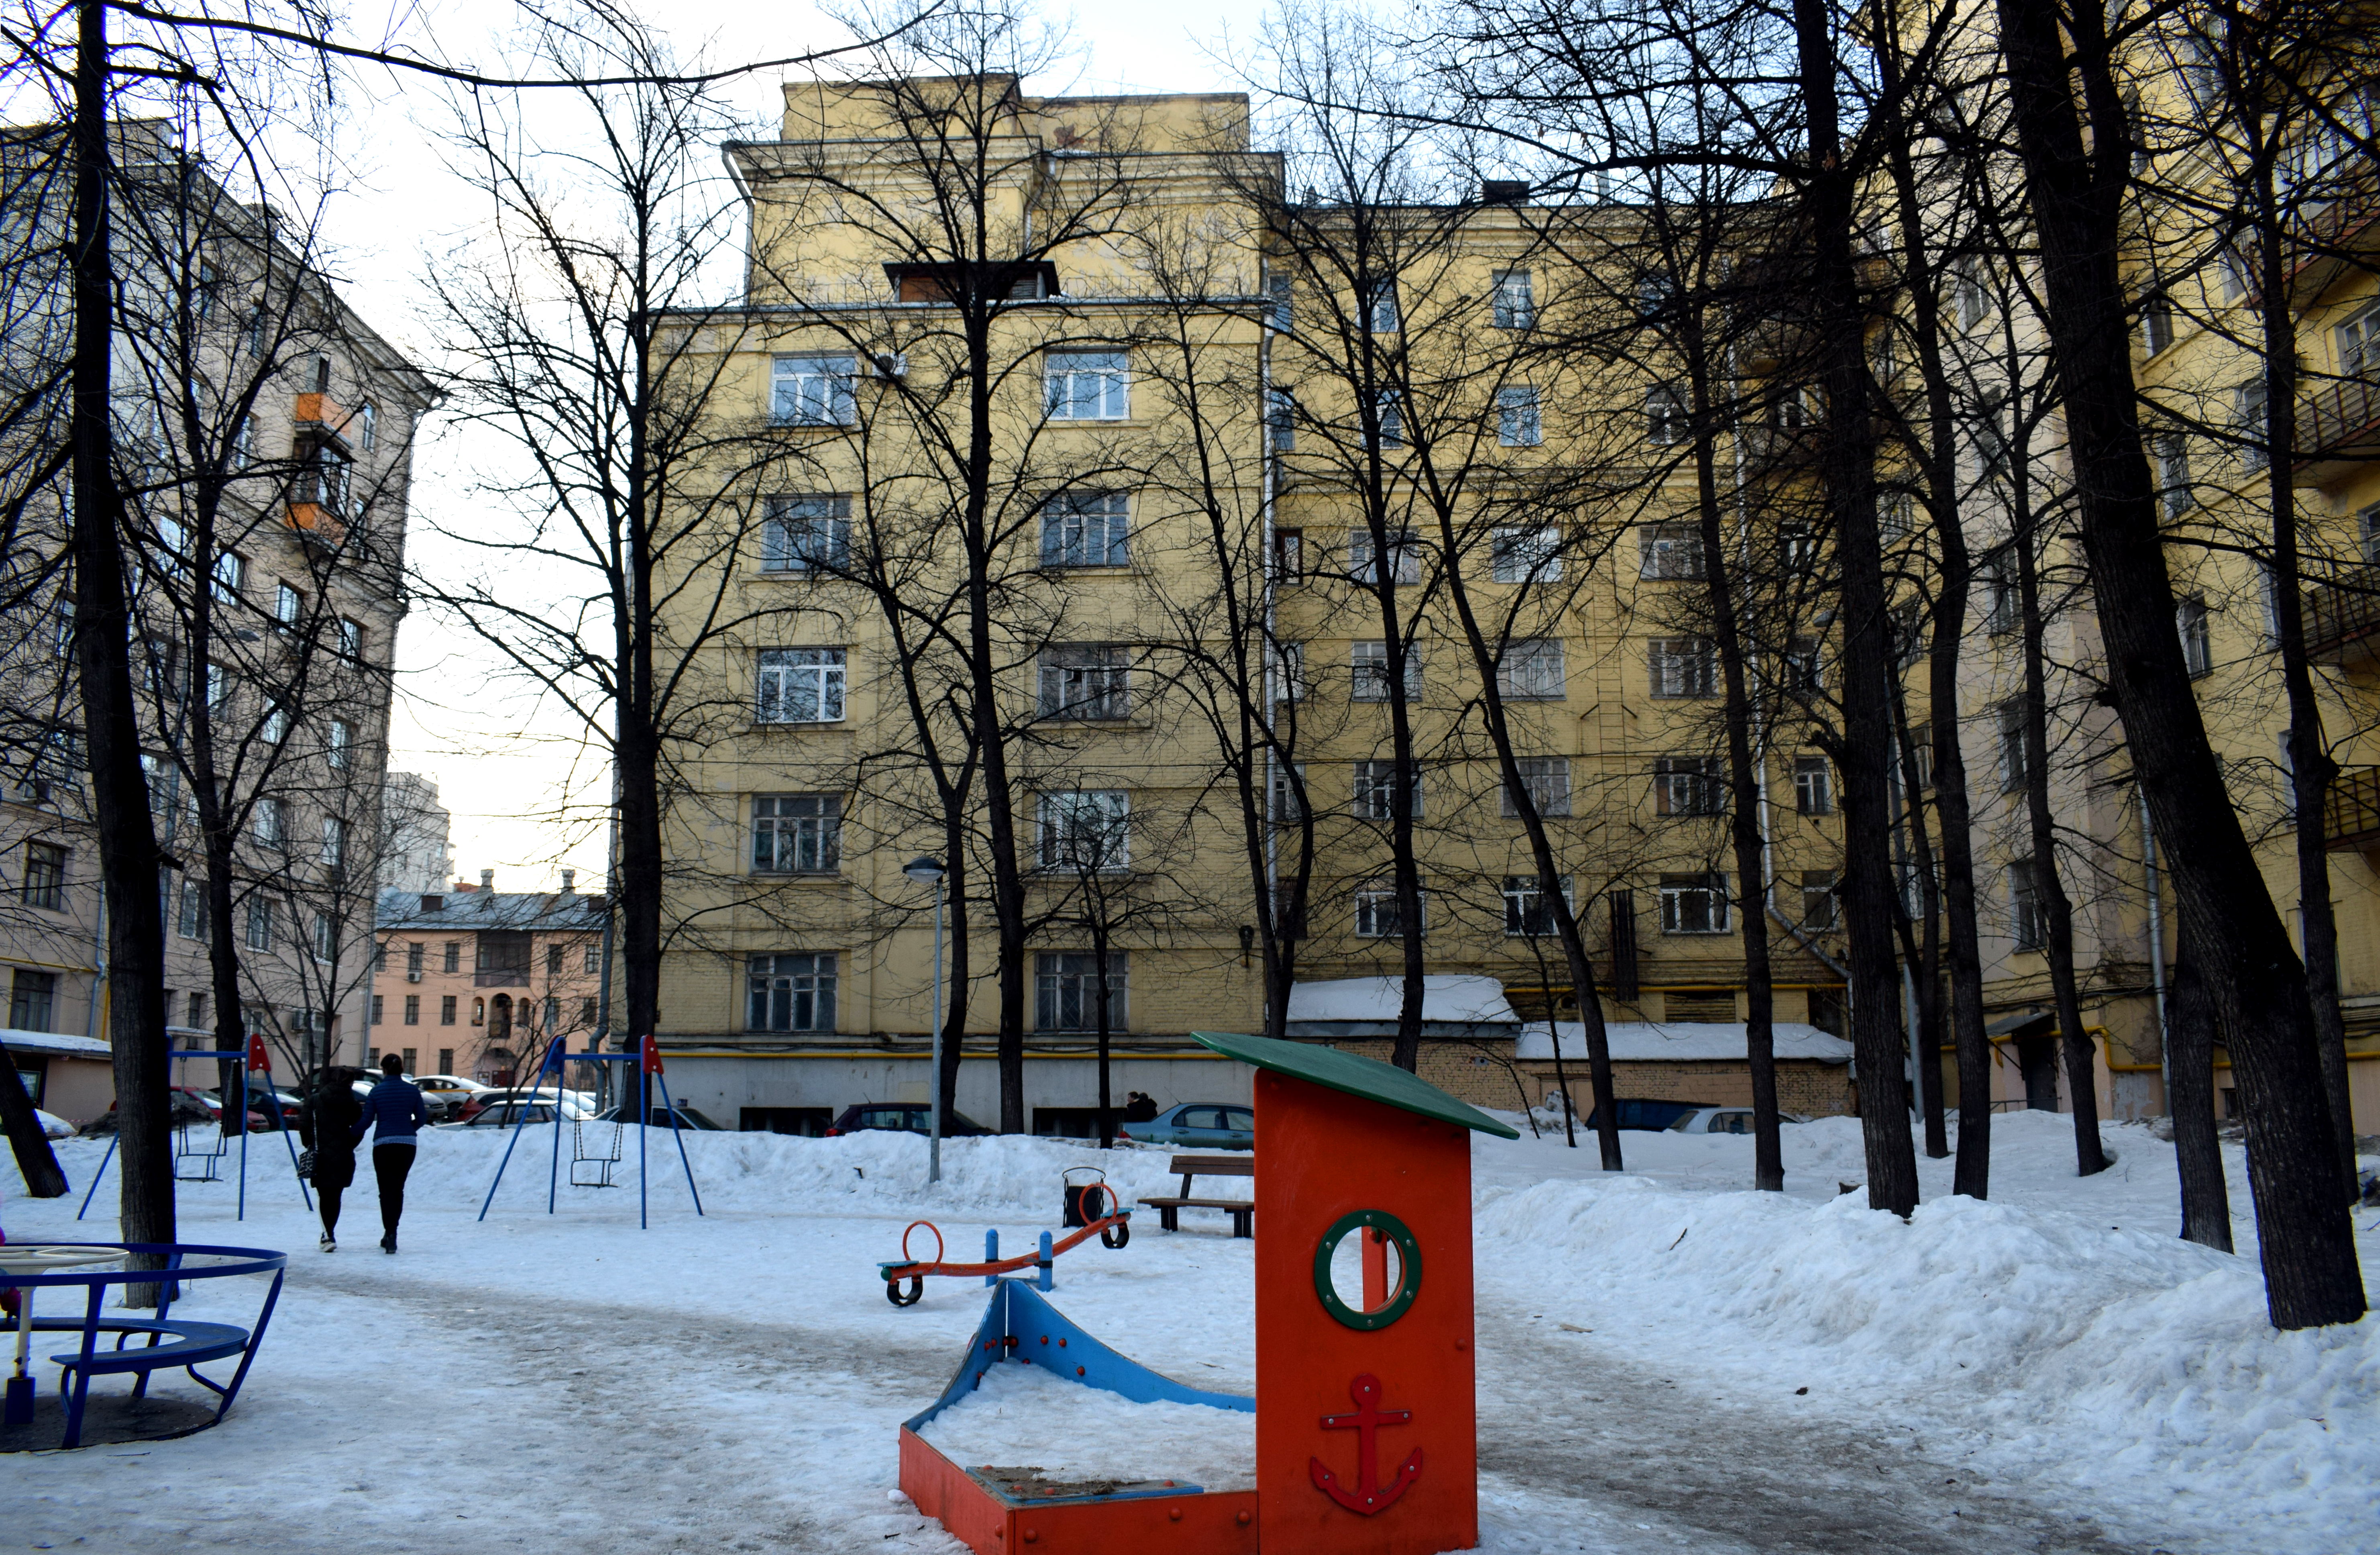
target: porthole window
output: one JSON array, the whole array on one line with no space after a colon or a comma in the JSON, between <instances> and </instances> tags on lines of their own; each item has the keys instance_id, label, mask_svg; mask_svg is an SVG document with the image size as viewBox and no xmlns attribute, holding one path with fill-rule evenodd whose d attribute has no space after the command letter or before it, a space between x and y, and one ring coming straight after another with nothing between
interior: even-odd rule
<instances>
[{"instance_id":1,"label":"porthole window","mask_svg":"<svg viewBox=\"0 0 2380 1555\"><path fill-rule=\"evenodd\" d=\"M1342 1217L1325 1233L1317 1248L1314 1271L1316 1293L1330 1317L1346 1327L1377 1331L1399 1319L1411 1306L1418 1291L1422 1270L1417 1241L1402 1221L1383 1210L1358 1210Z\"/></svg>"}]
</instances>

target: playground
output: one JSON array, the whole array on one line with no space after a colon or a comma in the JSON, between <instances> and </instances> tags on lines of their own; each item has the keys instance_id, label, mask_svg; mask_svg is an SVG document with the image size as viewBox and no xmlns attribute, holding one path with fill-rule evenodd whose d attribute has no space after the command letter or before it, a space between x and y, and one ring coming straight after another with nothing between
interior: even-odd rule
<instances>
[{"instance_id":1,"label":"playground","mask_svg":"<svg viewBox=\"0 0 2380 1555\"><path fill-rule=\"evenodd\" d=\"M2380 1343L2362 1330L2277 1337L2263 1328L2253 1269L2171 1239L2171 1152L2141 1129L2109 1128L2118 1171L2075 1182L2066 1120L2001 1119L1993 1204L1929 1203L1907 1227L1833 1197L1860 1158L1849 1120L1793 1131L1787 1197L1742 1194L1750 1140L1630 1135L1631 1172L1608 1180L1558 1138L1473 1141L1480 1548L1501 1554L1665 1550L2228 1551L2371 1548L2380 1465ZM650 1136L650 1229L640 1231L633 1164L606 1190L563 1184L548 1215L552 1127L526 1129L484 1221L478 1219L506 1141L487 1130L431 1134L410 1184L404 1255L319 1254L294 1181L252 1155L244 1222L231 1180L184 1188L181 1239L293 1250L272 1331L225 1424L184 1440L0 1460L0 1520L26 1547L138 1551L881 1550L956 1555L962 1547L900 1493L900 1427L939 1399L986 1314L981 1277L928 1278L915 1306L889 1305L884 1272L910 1222L929 1218L970 1261L992 1230L1012 1257L1062 1227L1062 1172L1096 1163L1128 1204L1176 1191L1167 1153L1002 1137L946 1143L942 1186L925 1187L924 1142L905 1136L686 1136L698 1216L668 1134ZM1220 1212L1184 1210L1178 1234L1135 1216L1127 1247L1090 1239L1053 1260L1050 1306L1113 1350L1198 1391L1253 1394L1256 1247ZM0 1215L13 1242L113 1235L106 1187L81 1225L72 1218L105 1142L75 1139L59 1150L75 1193L32 1203L0 1166ZM175 1316L247 1321L261 1291L193 1290ZM367 1178L346 1213L373 1221Z\"/></svg>"}]
</instances>

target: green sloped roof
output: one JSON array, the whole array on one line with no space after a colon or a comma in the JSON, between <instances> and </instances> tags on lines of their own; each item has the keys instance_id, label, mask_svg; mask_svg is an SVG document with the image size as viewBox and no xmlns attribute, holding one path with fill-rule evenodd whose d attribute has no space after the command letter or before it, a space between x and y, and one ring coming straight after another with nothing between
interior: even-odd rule
<instances>
[{"instance_id":1,"label":"green sloped roof","mask_svg":"<svg viewBox=\"0 0 2380 1555\"><path fill-rule=\"evenodd\" d=\"M1516 1139L1518 1131L1489 1117L1410 1073L1390 1064L1324 1046L1244 1034L1192 1032L1193 1039L1211 1050L1250 1064L1364 1099L1504 1138Z\"/></svg>"}]
</instances>

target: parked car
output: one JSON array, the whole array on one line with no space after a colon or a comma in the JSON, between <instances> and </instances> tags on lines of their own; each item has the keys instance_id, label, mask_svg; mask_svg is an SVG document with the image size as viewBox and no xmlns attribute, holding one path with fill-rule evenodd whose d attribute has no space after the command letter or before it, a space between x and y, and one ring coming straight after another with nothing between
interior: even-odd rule
<instances>
[{"instance_id":1,"label":"parked car","mask_svg":"<svg viewBox=\"0 0 2380 1555\"><path fill-rule=\"evenodd\" d=\"M425 1102L434 1118L453 1117L474 1096L491 1091L495 1088L472 1080L448 1075L431 1075L413 1078L412 1082L421 1090Z\"/></svg>"},{"instance_id":2,"label":"parked car","mask_svg":"<svg viewBox=\"0 0 2380 1555\"><path fill-rule=\"evenodd\" d=\"M675 1127L694 1131L722 1132L720 1125L694 1108L679 1102L674 1108ZM671 1108L655 1102L650 1112L650 1127L673 1127ZM597 1114L593 1122L613 1123L620 1120L625 1112L627 1121L636 1121L633 1108L613 1107Z\"/></svg>"},{"instance_id":3,"label":"parked car","mask_svg":"<svg viewBox=\"0 0 2380 1555\"><path fill-rule=\"evenodd\" d=\"M484 1107L464 1121L432 1125L444 1128L502 1128L515 1125L549 1124L554 1122L555 1105L549 1099L511 1099Z\"/></svg>"},{"instance_id":4,"label":"parked car","mask_svg":"<svg viewBox=\"0 0 2380 1555\"><path fill-rule=\"evenodd\" d=\"M1160 1112L1153 1121L1136 1122L1119 1127L1118 1138L1135 1142L1178 1147L1251 1150L1255 1148L1255 1116L1251 1107L1236 1104L1183 1103Z\"/></svg>"},{"instance_id":5,"label":"parked car","mask_svg":"<svg viewBox=\"0 0 2380 1555\"><path fill-rule=\"evenodd\" d=\"M931 1107L925 1103L871 1103L848 1106L825 1132L829 1137L866 1131L891 1131L927 1135L931 1134ZM992 1132L954 1111L944 1115L942 1132L944 1138L986 1136Z\"/></svg>"},{"instance_id":6,"label":"parked car","mask_svg":"<svg viewBox=\"0 0 2380 1555\"><path fill-rule=\"evenodd\" d=\"M1622 1130L1662 1131L1670 1129L1681 1117L1715 1108L1717 1104L1660 1099L1615 1099L1618 1127ZM1591 1131L1600 1127L1601 1112L1598 1107L1590 1113L1585 1126Z\"/></svg>"},{"instance_id":7,"label":"parked car","mask_svg":"<svg viewBox=\"0 0 2380 1555\"><path fill-rule=\"evenodd\" d=\"M1691 1134L1725 1134L1750 1135L1755 1132L1754 1111L1749 1108L1699 1108L1684 1113L1669 1125L1669 1131ZM1802 1124L1808 1120L1798 1115L1779 1112L1779 1124Z\"/></svg>"},{"instance_id":8,"label":"parked car","mask_svg":"<svg viewBox=\"0 0 2380 1555\"><path fill-rule=\"evenodd\" d=\"M527 1101L560 1105L565 1119L585 1118L593 1112L592 1099L583 1092L545 1089L496 1089L491 1088L473 1093L457 1107L454 1121L466 1123L472 1122L487 1109L503 1103Z\"/></svg>"},{"instance_id":9,"label":"parked car","mask_svg":"<svg viewBox=\"0 0 2380 1555\"><path fill-rule=\"evenodd\" d=\"M273 1103L277 1100L281 1119L293 1125L304 1100L296 1094L275 1088L270 1090L262 1085L251 1083L246 1092L246 1109L251 1119L250 1129L269 1131L273 1128ZM200 1092L213 1114L219 1117L223 1107L223 1097L217 1089L208 1089Z\"/></svg>"},{"instance_id":10,"label":"parked car","mask_svg":"<svg viewBox=\"0 0 2380 1555\"><path fill-rule=\"evenodd\" d=\"M187 1087L174 1087L169 1091L169 1126L178 1126L188 1124L209 1124L220 1122L220 1110L208 1092ZM115 1103L111 1101L107 1112L86 1126L86 1132L93 1134L112 1133L118 1127ZM250 1113L255 1127L270 1131L270 1122L258 1105Z\"/></svg>"}]
</instances>

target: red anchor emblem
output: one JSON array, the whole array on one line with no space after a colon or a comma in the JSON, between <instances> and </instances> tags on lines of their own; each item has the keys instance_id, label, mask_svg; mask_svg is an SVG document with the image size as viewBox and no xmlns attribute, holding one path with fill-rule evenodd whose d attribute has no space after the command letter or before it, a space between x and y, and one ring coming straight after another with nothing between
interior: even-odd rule
<instances>
[{"instance_id":1,"label":"red anchor emblem","mask_svg":"<svg viewBox=\"0 0 2380 1555\"><path fill-rule=\"evenodd\" d=\"M1359 1408L1353 1414L1323 1416L1320 1423L1323 1428L1357 1430L1359 1459L1356 1486L1351 1490L1318 1458L1310 1458L1310 1471L1314 1485L1349 1510L1366 1516L1377 1514L1397 1500L1422 1471L1423 1452L1416 1447L1397 1470L1393 1480L1384 1488L1378 1482L1375 1433L1380 1427L1411 1423L1410 1410L1382 1411L1378 1406L1382 1388L1377 1377L1365 1373L1353 1379L1349 1393Z\"/></svg>"}]
</instances>

